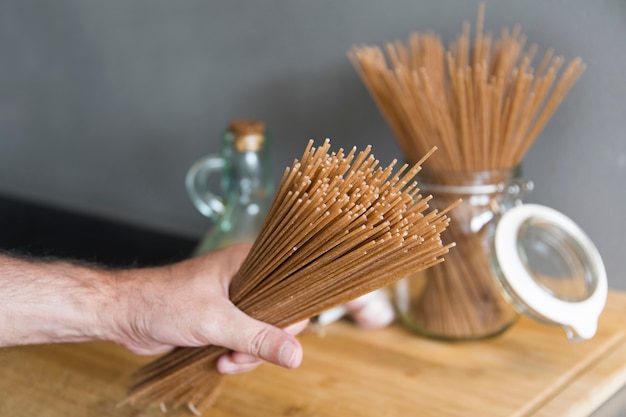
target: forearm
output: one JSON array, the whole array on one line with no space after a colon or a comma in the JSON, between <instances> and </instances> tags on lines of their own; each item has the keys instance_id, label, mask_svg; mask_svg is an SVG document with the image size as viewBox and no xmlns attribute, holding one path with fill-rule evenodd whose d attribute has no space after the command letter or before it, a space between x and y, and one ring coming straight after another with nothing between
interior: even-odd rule
<instances>
[{"instance_id":1,"label":"forearm","mask_svg":"<svg viewBox=\"0 0 626 417\"><path fill-rule=\"evenodd\" d=\"M121 306L110 306L117 298L115 281L111 272L105 270L95 269L58 261L31 261L0 255L0 297L3 301L0 305L0 346L46 343L74 342L98 339L110 339L113 331L114 321L109 312L118 311Z\"/></svg>"}]
</instances>

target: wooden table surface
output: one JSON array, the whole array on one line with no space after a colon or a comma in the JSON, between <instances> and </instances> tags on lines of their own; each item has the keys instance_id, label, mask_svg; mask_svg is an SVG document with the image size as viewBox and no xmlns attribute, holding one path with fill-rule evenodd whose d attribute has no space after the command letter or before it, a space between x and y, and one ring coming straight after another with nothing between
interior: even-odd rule
<instances>
[{"instance_id":1,"label":"wooden table surface","mask_svg":"<svg viewBox=\"0 0 626 417\"><path fill-rule=\"evenodd\" d=\"M288 370L267 364L248 374L228 377L225 390L215 406L205 415L254 417L371 416L498 416L588 416L626 383L626 292L610 291L607 306L602 316L596 337L589 341L569 343L561 329L542 325L523 318L504 335L487 341L466 343L444 343L421 338L398 326L372 331L361 330L346 322L337 322L325 328L325 334L308 333L301 336L305 351L304 363L298 370ZM13 348L0 351L0 417L75 417L98 416L146 417L163 415L158 407L116 406L123 398L131 373L152 358L136 356L115 345L106 342ZM181 409L168 411L169 416L192 416L188 410Z\"/></svg>"}]
</instances>

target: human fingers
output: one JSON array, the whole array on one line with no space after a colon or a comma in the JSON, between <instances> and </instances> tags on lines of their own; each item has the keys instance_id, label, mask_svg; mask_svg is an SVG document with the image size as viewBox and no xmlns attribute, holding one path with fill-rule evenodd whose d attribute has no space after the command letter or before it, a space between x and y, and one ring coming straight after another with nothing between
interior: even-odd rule
<instances>
[{"instance_id":1,"label":"human fingers","mask_svg":"<svg viewBox=\"0 0 626 417\"><path fill-rule=\"evenodd\" d=\"M224 355L217 360L217 368L219 372L226 374L236 374L248 372L254 370L264 361L255 356L240 352L231 352ZM283 330L293 335L296 335L306 328L310 320L305 320L287 327Z\"/></svg>"},{"instance_id":2,"label":"human fingers","mask_svg":"<svg viewBox=\"0 0 626 417\"><path fill-rule=\"evenodd\" d=\"M302 358L302 347L295 337L287 331L252 318L247 315L233 305L228 309L223 309L224 319L221 323L221 327L214 332L211 338L213 344L226 347L240 353L247 354L274 364L289 368L294 368L300 365ZM295 332L300 331L302 324L289 330Z\"/></svg>"},{"instance_id":3,"label":"human fingers","mask_svg":"<svg viewBox=\"0 0 626 417\"><path fill-rule=\"evenodd\" d=\"M384 290L376 290L349 302L344 305L347 312L360 327L367 328L378 328L387 326L394 320L395 316L392 305L387 295Z\"/></svg>"},{"instance_id":4,"label":"human fingers","mask_svg":"<svg viewBox=\"0 0 626 417\"><path fill-rule=\"evenodd\" d=\"M222 355L218 360L216 365L219 372L225 374L238 374L248 372L253 370L263 363L263 360L251 355L239 352L230 352L230 353Z\"/></svg>"}]
</instances>

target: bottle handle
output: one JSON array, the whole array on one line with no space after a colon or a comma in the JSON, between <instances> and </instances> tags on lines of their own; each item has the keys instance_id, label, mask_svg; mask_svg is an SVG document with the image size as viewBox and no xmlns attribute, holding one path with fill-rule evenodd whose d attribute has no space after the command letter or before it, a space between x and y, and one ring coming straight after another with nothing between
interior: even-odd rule
<instances>
[{"instance_id":1,"label":"bottle handle","mask_svg":"<svg viewBox=\"0 0 626 417\"><path fill-rule=\"evenodd\" d=\"M187 192L192 202L199 212L205 216L214 220L224 212L224 202L220 197L212 193L208 187L207 180L210 175L223 170L226 164L224 158L218 155L209 155L194 163L189 169L186 175L185 184Z\"/></svg>"}]
</instances>

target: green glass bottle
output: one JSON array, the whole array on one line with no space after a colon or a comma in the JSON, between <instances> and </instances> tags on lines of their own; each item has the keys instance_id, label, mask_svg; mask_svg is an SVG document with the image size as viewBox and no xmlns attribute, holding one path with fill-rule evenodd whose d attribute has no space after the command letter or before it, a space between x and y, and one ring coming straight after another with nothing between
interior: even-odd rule
<instances>
[{"instance_id":1,"label":"green glass bottle","mask_svg":"<svg viewBox=\"0 0 626 417\"><path fill-rule=\"evenodd\" d=\"M236 243L252 243L263 224L273 197L274 187L270 149L270 141L263 122L255 120L235 120L230 123L223 137L222 150L221 155L209 155L201 159L191 166L186 177L186 189L195 207L204 215L214 221L213 225L200 241L192 255L198 255ZM221 174L221 195L213 193L209 188L209 177L214 174Z\"/></svg>"}]
</instances>

